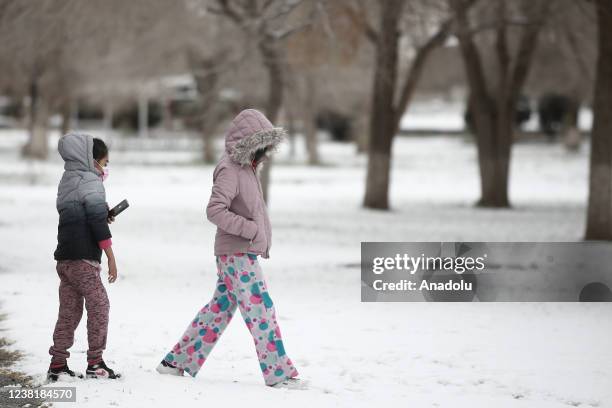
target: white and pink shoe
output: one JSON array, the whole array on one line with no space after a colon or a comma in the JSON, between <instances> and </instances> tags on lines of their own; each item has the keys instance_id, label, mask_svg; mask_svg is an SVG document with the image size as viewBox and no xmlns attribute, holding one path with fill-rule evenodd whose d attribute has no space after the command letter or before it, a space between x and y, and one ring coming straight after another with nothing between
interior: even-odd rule
<instances>
[{"instance_id":1,"label":"white and pink shoe","mask_svg":"<svg viewBox=\"0 0 612 408\"><path fill-rule=\"evenodd\" d=\"M276 388L282 388L296 390L304 390L308 389L309 384L307 380L303 380L299 378L289 378L285 380L275 384L271 385L271 387Z\"/></svg>"},{"instance_id":2,"label":"white and pink shoe","mask_svg":"<svg viewBox=\"0 0 612 408\"><path fill-rule=\"evenodd\" d=\"M166 360L162 360L162 362L156 367L156 371L161 374L166 375L183 376L184 372L183 370L173 366L165 361Z\"/></svg>"}]
</instances>

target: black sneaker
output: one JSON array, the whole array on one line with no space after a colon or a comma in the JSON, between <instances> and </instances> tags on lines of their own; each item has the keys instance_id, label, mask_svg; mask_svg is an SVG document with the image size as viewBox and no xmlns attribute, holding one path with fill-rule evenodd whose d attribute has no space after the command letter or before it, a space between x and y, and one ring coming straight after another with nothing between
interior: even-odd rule
<instances>
[{"instance_id":1,"label":"black sneaker","mask_svg":"<svg viewBox=\"0 0 612 408\"><path fill-rule=\"evenodd\" d=\"M86 372L87 378L96 378L117 379L121 377L120 373L116 373L111 369L107 367L104 361L100 361L99 363L92 365L88 365Z\"/></svg>"},{"instance_id":2,"label":"black sneaker","mask_svg":"<svg viewBox=\"0 0 612 408\"><path fill-rule=\"evenodd\" d=\"M47 379L52 382L56 382L61 376L65 376L69 378L83 378L83 375L80 373L76 373L68 368L67 364L60 367L49 367L47 374Z\"/></svg>"}]
</instances>

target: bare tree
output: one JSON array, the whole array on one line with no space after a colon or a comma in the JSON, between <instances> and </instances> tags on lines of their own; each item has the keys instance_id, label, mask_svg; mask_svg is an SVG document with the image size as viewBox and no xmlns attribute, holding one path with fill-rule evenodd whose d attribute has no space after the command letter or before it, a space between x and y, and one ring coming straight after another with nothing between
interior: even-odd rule
<instances>
[{"instance_id":1,"label":"bare tree","mask_svg":"<svg viewBox=\"0 0 612 408\"><path fill-rule=\"evenodd\" d=\"M586 234L586 239L599 240L612 240L612 118L610 114L612 110L612 29L612 4L607 0L596 0L598 31L598 55L596 81L594 101L594 120L592 132L589 193Z\"/></svg>"},{"instance_id":2,"label":"bare tree","mask_svg":"<svg viewBox=\"0 0 612 408\"><path fill-rule=\"evenodd\" d=\"M0 6L0 36L3 40L3 46L0 52L0 66L3 73L0 84L18 99L27 97L27 111L29 139L23 150L24 156L41 159L47 157L47 130L49 116L58 105L65 108L69 102L70 89L78 80L73 66L67 60L74 56L74 43L70 41L74 33L83 27L79 23L69 24L68 20L80 14L81 10L73 1L65 1L58 4L47 2L36 4L19 2L1 1Z\"/></svg>"},{"instance_id":3,"label":"bare tree","mask_svg":"<svg viewBox=\"0 0 612 408\"><path fill-rule=\"evenodd\" d=\"M170 29L171 23L160 17L168 15L169 11L179 9L175 4L163 0L153 1L136 0L127 3L116 0L101 2L83 2L76 0L67 0L32 2L18 2L0 0L0 36L3 40L3 46L0 50L0 86L16 99L25 99L27 103L29 139L23 150L24 155L44 159L47 155L47 139L49 118L52 114L60 113L62 117L62 131L67 131L70 125L71 108L80 96L102 89L124 92L126 88L134 89L133 84L125 85L130 80L156 76L173 66L174 58L168 58L168 49L176 44L172 41L154 41L160 38L172 38ZM133 56L134 49L139 49L139 59ZM123 13L115 13L120 5ZM114 88L111 82L122 83Z\"/></svg>"},{"instance_id":4,"label":"bare tree","mask_svg":"<svg viewBox=\"0 0 612 408\"><path fill-rule=\"evenodd\" d=\"M357 141L357 147L363 147L364 122L368 115L372 54L373 48L363 34L363 27L355 22L354 12L347 0L314 2L320 10L319 16L307 27L291 36L287 43L288 65L290 72L290 79L288 83L288 95L285 106L297 118L301 118L308 163L317 164L321 159L318 149L318 124L328 128L336 125L337 129L326 129L343 139Z\"/></svg>"},{"instance_id":5,"label":"bare tree","mask_svg":"<svg viewBox=\"0 0 612 408\"><path fill-rule=\"evenodd\" d=\"M391 0L380 3L379 18L377 27L369 24L364 2L359 2L361 7L349 12L353 14L355 22L364 26L364 34L373 42L375 49L375 63L371 106L366 189L363 204L366 208L389 209L389 193L392 141L399 128L399 123L411 100L428 58L434 49L444 44L451 31L453 21L452 17L428 24L423 24L427 33L424 40L412 47L413 55L408 68L402 76L399 69L400 55L400 40L402 36L402 18L407 8L415 9L420 5L419 14L427 11L426 7L431 7L432 2L409 2L405 0ZM468 9L473 2L469 1L462 5L462 9ZM434 7L435 14L441 14L439 7Z\"/></svg>"},{"instance_id":6,"label":"bare tree","mask_svg":"<svg viewBox=\"0 0 612 408\"><path fill-rule=\"evenodd\" d=\"M369 148L366 188L363 206L373 208L385 209L389 208L388 197L392 140L395 133L396 118L397 114L394 103L397 75L399 37L399 24L405 1L401 0L389 0L382 3L379 24L380 32L370 31L376 42L376 65L372 95Z\"/></svg>"},{"instance_id":7,"label":"bare tree","mask_svg":"<svg viewBox=\"0 0 612 408\"><path fill-rule=\"evenodd\" d=\"M200 111L199 124L203 142L203 158L205 163L215 163L214 139L214 135L220 120L219 106L220 78L221 74L220 69L226 57L224 53L220 52L209 57L200 57L193 53L188 54L191 68L200 98Z\"/></svg>"},{"instance_id":8,"label":"bare tree","mask_svg":"<svg viewBox=\"0 0 612 408\"><path fill-rule=\"evenodd\" d=\"M319 163L319 158L317 136L316 118L319 95L319 88L316 83L317 79L316 67L309 64L306 60L311 62L316 60L316 48L314 51L309 47L310 43L306 42L305 47L303 41L297 50L289 48L289 51L293 51L297 54L298 62L295 57L289 58L286 75L288 79L286 89L287 101L285 104L285 111L290 118L297 118L301 125L301 131L303 135L309 165L315 165ZM304 32L304 37L312 38L307 35L310 33Z\"/></svg>"},{"instance_id":9,"label":"bare tree","mask_svg":"<svg viewBox=\"0 0 612 408\"><path fill-rule=\"evenodd\" d=\"M522 88L527 78L537 45L537 41L550 5L550 0L522 0L517 11L520 16L512 27L519 32L514 53L511 48L509 28L512 18L505 1L499 0L484 6L493 7L494 21L481 23L485 28L491 27L495 34L490 45L496 57L495 81L488 79L482 57L474 38L479 29L471 26L465 6L465 0L449 0L456 15L457 27L457 36L463 58L470 94L469 108L473 119L473 126L477 143L481 185L481 197L477 205L488 207L509 207L508 191L510 156L514 133L514 110Z\"/></svg>"},{"instance_id":10,"label":"bare tree","mask_svg":"<svg viewBox=\"0 0 612 408\"><path fill-rule=\"evenodd\" d=\"M287 24L290 14L298 7L316 0L254 0L245 2L236 0L212 0L207 10L211 13L225 17L242 29L252 42L260 57L267 74L268 84L267 100L265 106L265 114L273 123L278 120L283 101L286 84L286 39L294 33L307 26L311 23L311 18L292 24ZM270 160L261 173L264 198L267 202L270 168L272 163Z\"/></svg>"},{"instance_id":11,"label":"bare tree","mask_svg":"<svg viewBox=\"0 0 612 408\"><path fill-rule=\"evenodd\" d=\"M354 108L366 98L368 90L363 81L363 76L369 73L372 59L369 55L363 57L364 38L360 30L346 12L341 1L328 1L311 4L320 8L320 15L308 26L292 35L287 42L288 73L286 111L300 120L306 149L308 164L315 165L319 163L317 118L332 112L346 119L345 124L353 121L361 112ZM306 19L311 11L304 7L296 11L302 12L302 19ZM352 126L346 125L346 136L352 135Z\"/></svg>"}]
</instances>

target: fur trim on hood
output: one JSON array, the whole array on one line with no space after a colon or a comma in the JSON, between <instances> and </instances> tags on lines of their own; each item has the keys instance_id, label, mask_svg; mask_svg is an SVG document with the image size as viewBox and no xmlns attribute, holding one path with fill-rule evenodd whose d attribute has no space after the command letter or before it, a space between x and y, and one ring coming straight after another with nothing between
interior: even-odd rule
<instances>
[{"instance_id":1,"label":"fur trim on hood","mask_svg":"<svg viewBox=\"0 0 612 408\"><path fill-rule=\"evenodd\" d=\"M226 151L231 160L243 166L250 165L253 155L257 150L268 146L271 150L276 151L278 146L286 137L286 131L282 128L273 126L271 122L259 111L252 109L248 109L239 113L232 122L225 138Z\"/></svg>"}]
</instances>

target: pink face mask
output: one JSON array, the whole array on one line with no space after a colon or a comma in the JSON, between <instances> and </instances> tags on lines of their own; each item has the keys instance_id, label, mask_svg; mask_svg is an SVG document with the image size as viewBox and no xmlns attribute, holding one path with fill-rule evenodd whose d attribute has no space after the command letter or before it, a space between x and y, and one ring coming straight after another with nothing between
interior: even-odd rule
<instances>
[{"instance_id":1,"label":"pink face mask","mask_svg":"<svg viewBox=\"0 0 612 408\"><path fill-rule=\"evenodd\" d=\"M103 183L109 176L109 171L108 167L102 167L98 161L94 159L94 160L102 170L102 174L101 176Z\"/></svg>"}]
</instances>

